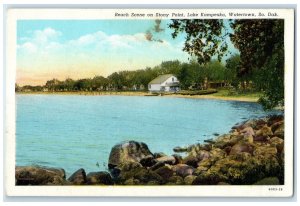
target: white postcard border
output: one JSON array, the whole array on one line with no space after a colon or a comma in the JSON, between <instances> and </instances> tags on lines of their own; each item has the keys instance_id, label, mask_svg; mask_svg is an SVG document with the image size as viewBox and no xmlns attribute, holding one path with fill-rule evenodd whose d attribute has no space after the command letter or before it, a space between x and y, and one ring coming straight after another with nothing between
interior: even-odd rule
<instances>
[{"instance_id":1,"label":"white postcard border","mask_svg":"<svg viewBox=\"0 0 300 206\"><path fill-rule=\"evenodd\" d=\"M5 104L6 108L5 117L5 159L4 163L5 167L4 176L6 195L11 196L115 196L128 196L136 197L138 196L149 197L153 196L199 197L289 197L293 195L293 136L294 127L293 123L294 105L294 98L293 94L294 88L294 9L9 9L7 13L6 44L6 74L5 78L6 82L6 91ZM15 94L14 90L16 73L16 28L17 20L26 19L30 20L45 19L125 19L169 19L172 14L178 12L187 14L190 10L199 13L227 13L231 12L248 13L257 13L261 12L267 14L276 12L278 17L264 16L263 18L280 18L285 19L285 149L285 185L274 186L277 190L270 191L271 186L164 186L15 186L15 133L16 129ZM158 17L154 16L136 17L125 17L116 16L116 12L123 13L154 13L165 13L170 15L168 17L164 16ZM261 18L261 16L249 17L245 16L231 17L227 16L222 19L242 18L245 19ZM199 18L212 18L219 19L220 17L209 17L196 17ZM187 18L187 16L183 17L174 17L173 18Z\"/></svg>"}]
</instances>

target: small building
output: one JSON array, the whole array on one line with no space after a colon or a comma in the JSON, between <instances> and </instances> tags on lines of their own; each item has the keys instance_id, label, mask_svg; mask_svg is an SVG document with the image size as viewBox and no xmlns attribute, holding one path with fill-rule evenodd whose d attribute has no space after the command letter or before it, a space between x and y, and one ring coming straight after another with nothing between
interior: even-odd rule
<instances>
[{"instance_id":1,"label":"small building","mask_svg":"<svg viewBox=\"0 0 300 206\"><path fill-rule=\"evenodd\" d=\"M177 77L172 74L164 74L166 75L161 75L149 82L148 87L149 91L154 92L175 92L180 90L180 84L177 78Z\"/></svg>"},{"instance_id":2,"label":"small building","mask_svg":"<svg viewBox=\"0 0 300 206\"><path fill-rule=\"evenodd\" d=\"M226 85L225 82L226 81L215 81L213 82L209 82L208 85L209 83L209 88L215 88L213 89L224 87Z\"/></svg>"}]
</instances>

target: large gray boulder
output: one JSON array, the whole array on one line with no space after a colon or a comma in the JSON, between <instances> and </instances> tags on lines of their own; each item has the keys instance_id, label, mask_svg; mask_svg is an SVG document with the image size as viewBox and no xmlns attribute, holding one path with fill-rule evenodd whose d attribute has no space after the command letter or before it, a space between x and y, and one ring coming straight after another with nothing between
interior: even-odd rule
<instances>
[{"instance_id":1,"label":"large gray boulder","mask_svg":"<svg viewBox=\"0 0 300 206\"><path fill-rule=\"evenodd\" d=\"M110 169L112 169L119 165L123 164L126 162L139 162L147 157L153 157L153 155L148 148L148 147L145 143L141 142L131 141L126 141L116 145L112 148L109 156L108 167Z\"/></svg>"},{"instance_id":2,"label":"large gray boulder","mask_svg":"<svg viewBox=\"0 0 300 206\"><path fill-rule=\"evenodd\" d=\"M16 166L15 169L15 179L16 185L65 185L69 183L65 180L65 173L64 169L58 168L52 168L37 166Z\"/></svg>"}]
</instances>

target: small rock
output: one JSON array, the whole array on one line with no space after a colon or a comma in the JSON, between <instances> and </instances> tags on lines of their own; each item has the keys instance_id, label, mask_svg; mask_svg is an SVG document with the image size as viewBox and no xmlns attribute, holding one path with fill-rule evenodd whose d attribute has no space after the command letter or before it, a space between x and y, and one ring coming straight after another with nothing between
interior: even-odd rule
<instances>
[{"instance_id":1,"label":"small rock","mask_svg":"<svg viewBox=\"0 0 300 206\"><path fill-rule=\"evenodd\" d=\"M152 155L148 155L150 156L145 157L140 160L140 164L145 167L150 167L157 163L157 162Z\"/></svg>"},{"instance_id":2,"label":"small rock","mask_svg":"<svg viewBox=\"0 0 300 206\"><path fill-rule=\"evenodd\" d=\"M275 130L274 135L280 138L284 139L284 124L282 124Z\"/></svg>"},{"instance_id":3,"label":"small rock","mask_svg":"<svg viewBox=\"0 0 300 206\"><path fill-rule=\"evenodd\" d=\"M157 162L156 164L149 168L149 169L153 171L161 167L165 166L165 163L163 162Z\"/></svg>"},{"instance_id":4,"label":"small rock","mask_svg":"<svg viewBox=\"0 0 300 206\"><path fill-rule=\"evenodd\" d=\"M230 158L233 160L235 160L241 162L248 160L250 158L251 158L252 155L247 152L242 152L238 153L233 155L232 154Z\"/></svg>"},{"instance_id":5,"label":"small rock","mask_svg":"<svg viewBox=\"0 0 300 206\"><path fill-rule=\"evenodd\" d=\"M128 179L124 182L124 185L139 185L140 183L140 181L136 179L132 178Z\"/></svg>"},{"instance_id":6,"label":"small rock","mask_svg":"<svg viewBox=\"0 0 300 206\"><path fill-rule=\"evenodd\" d=\"M180 146L173 148L173 151L178 153L187 152L188 148L186 147L178 147Z\"/></svg>"},{"instance_id":7,"label":"small rock","mask_svg":"<svg viewBox=\"0 0 300 206\"><path fill-rule=\"evenodd\" d=\"M261 180L260 180L253 184L254 185L280 185L279 179L276 177L268 177L263 179Z\"/></svg>"},{"instance_id":8,"label":"small rock","mask_svg":"<svg viewBox=\"0 0 300 206\"><path fill-rule=\"evenodd\" d=\"M248 135L250 136L244 136L244 142L252 144L254 141L254 139L252 135Z\"/></svg>"},{"instance_id":9,"label":"small rock","mask_svg":"<svg viewBox=\"0 0 300 206\"><path fill-rule=\"evenodd\" d=\"M281 153L283 151L284 147L284 140L278 137L274 137L270 139L270 142L271 146L275 146L278 152Z\"/></svg>"},{"instance_id":10,"label":"small rock","mask_svg":"<svg viewBox=\"0 0 300 206\"><path fill-rule=\"evenodd\" d=\"M189 145L187 152L188 150L188 153L193 155L196 156L198 152L198 151L203 150L210 151L212 147L212 145L210 144L203 144L205 145L199 144L195 144L190 146Z\"/></svg>"},{"instance_id":11,"label":"small rock","mask_svg":"<svg viewBox=\"0 0 300 206\"><path fill-rule=\"evenodd\" d=\"M226 152L226 153L228 156L230 152L232 147L230 146L228 146L224 148L223 151Z\"/></svg>"},{"instance_id":12,"label":"small rock","mask_svg":"<svg viewBox=\"0 0 300 206\"><path fill-rule=\"evenodd\" d=\"M177 154L173 154L172 156L174 157L176 161L175 160L175 164L181 164L183 160L182 156L181 156Z\"/></svg>"},{"instance_id":13,"label":"small rock","mask_svg":"<svg viewBox=\"0 0 300 206\"><path fill-rule=\"evenodd\" d=\"M196 178L197 177L193 175L189 175L185 177L184 180L185 185L192 185L193 182Z\"/></svg>"},{"instance_id":14,"label":"small rock","mask_svg":"<svg viewBox=\"0 0 300 206\"><path fill-rule=\"evenodd\" d=\"M213 138L204 140L205 144L206 143L214 144L216 142L212 139Z\"/></svg>"},{"instance_id":15,"label":"small rock","mask_svg":"<svg viewBox=\"0 0 300 206\"><path fill-rule=\"evenodd\" d=\"M207 159L200 161L198 164L199 168L201 166L208 168L214 163L211 159Z\"/></svg>"},{"instance_id":16,"label":"small rock","mask_svg":"<svg viewBox=\"0 0 300 206\"><path fill-rule=\"evenodd\" d=\"M253 140L253 141L258 142L265 142L269 141L270 137L268 136L267 136L258 135L254 137Z\"/></svg>"},{"instance_id":17,"label":"small rock","mask_svg":"<svg viewBox=\"0 0 300 206\"><path fill-rule=\"evenodd\" d=\"M240 131L240 133L241 133L245 136L254 136L255 135L254 131L252 127L247 127Z\"/></svg>"},{"instance_id":18,"label":"small rock","mask_svg":"<svg viewBox=\"0 0 300 206\"><path fill-rule=\"evenodd\" d=\"M167 183L169 185L183 185L184 183L184 181L182 177L178 176L173 176L171 177L170 177Z\"/></svg>"},{"instance_id":19,"label":"small rock","mask_svg":"<svg viewBox=\"0 0 300 206\"><path fill-rule=\"evenodd\" d=\"M191 156L192 155L185 157L182 161L182 163L193 167L196 168L198 166L198 162L201 161L197 158L199 157Z\"/></svg>"},{"instance_id":20,"label":"small rock","mask_svg":"<svg viewBox=\"0 0 300 206\"><path fill-rule=\"evenodd\" d=\"M78 170L71 175L68 179L68 181L75 185L82 185L86 183L86 174L84 169L82 168Z\"/></svg>"},{"instance_id":21,"label":"small rock","mask_svg":"<svg viewBox=\"0 0 300 206\"><path fill-rule=\"evenodd\" d=\"M218 139L214 145L215 149L216 148L224 149L226 147L235 145L237 143L243 139L245 137L242 135L227 135L225 136L223 135L220 137L224 136L224 138L220 139Z\"/></svg>"},{"instance_id":22,"label":"small rock","mask_svg":"<svg viewBox=\"0 0 300 206\"><path fill-rule=\"evenodd\" d=\"M240 134L236 129L232 130L231 130L230 134L231 132L231 135L236 136Z\"/></svg>"},{"instance_id":23,"label":"small rock","mask_svg":"<svg viewBox=\"0 0 300 206\"><path fill-rule=\"evenodd\" d=\"M268 123L269 126L275 124L277 122L283 121L284 120L284 116L282 115L273 115L269 118Z\"/></svg>"},{"instance_id":24,"label":"small rock","mask_svg":"<svg viewBox=\"0 0 300 206\"><path fill-rule=\"evenodd\" d=\"M282 125L284 124L284 121L278 121L280 122L276 122L270 126L273 133Z\"/></svg>"},{"instance_id":25,"label":"small rock","mask_svg":"<svg viewBox=\"0 0 300 206\"><path fill-rule=\"evenodd\" d=\"M195 178L193 182L192 181L192 185L215 185L219 183L220 182L225 182L226 180L225 176L218 173L213 173L208 172L201 174Z\"/></svg>"},{"instance_id":26,"label":"small rock","mask_svg":"<svg viewBox=\"0 0 300 206\"><path fill-rule=\"evenodd\" d=\"M219 141L215 143L214 146L215 148L219 148L222 149L228 146L229 146L229 141Z\"/></svg>"},{"instance_id":27,"label":"small rock","mask_svg":"<svg viewBox=\"0 0 300 206\"><path fill-rule=\"evenodd\" d=\"M239 154L237 153L246 152L252 154L253 152L253 148L254 150L253 146L249 145L251 144L242 143L238 143L232 147L230 153L230 155Z\"/></svg>"},{"instance_id":28,"label":"small rock","mask_svg":"<svg viewBox=\"0 0 300 206\"><path fill-rule=\"evenodd\" d=\"M117 166L116 168L123 172L125 172L133 170L137 168L141 168L143 167L140 163L136 162L125 162Z\"/></svg>"},{"instance_id":29,"label":"small rock","mask_svg":"<svg viewBox=\"0 0 300 206\"><path fill-rule=\"evenodd\" d=\"M201 150L201 152L200 150L197 156L197 157L199 160L200 161L207 159L211 157L211 153L207 151L203 150Z\"/></svg>"},{"instance_id":30,"label":"small rock","mask_svg":"<svg viewBox=\"0 0 300 206\"><path fill-rule=\"evenodd\" d=\"M270 127L266 126L262 127L261 129L257 130L255 135L258 136L264 136L264 137L268 136L272 136L273 134L273 133Z\"/></svg>"},{"instance_id":31,"label":"small rock","mask_svg":"<svg viewBox=\"0 0 300 206\"><path fill-rule=\"evenodd\" d=\"M167 164L173 165L177 162L176 161L175 157L171 156L163 156L165 157L156 158L157 163L158 162L161 162Z\"/></svg>"},{"instance_id":32,"label":"small rock","mask_svg":"<svg viewBox=\"0 0 300 206\"><path fill-rule=\"evenodd\" d=\"M201 166L198 166L200 167L196 168L193 174L194 176L198 176L203 173L207 171L209 168Z\"/></svg>"},{"instance_id":33,"label":"small rock","mask_svg":"<svg viewBox=\"0 0 300 206\"><path fill-rule=\"evenodd\" d=\"M273 147L265 146L262 146L258 147L254 150L253 155L256 156L261 156L259 155L266 157L272 156L276 156L277 152L277 151L276 147L272 146Z\"/></svg>"},{"instance_id":34,"label":"small rock","mask_svg":"<svg viewBox=\"0 0 300 206\"><path fill-rule=\"evenodd\" d=\"M224 158L227 154L226 153L226 152L219 148L214 148L214 149L210 151L210 157L216 160Z\"/></svg>"},{"instance_id":35,"label":"small rock","mask_svg":"<svg viewBox=\"0 0 300 206\"><path fill-rule=\"evenodd\" d=\"M142 170L141 170L134 174L134 178L139 180L142 183L146 183L150 181L156 181L160 183L164 181L163 180L162 177L153 171L151 170L144 169Z\"/></svg>"},{"instance_id":36,"label":"small rock","mask_svg":"<svg viewBox=\"0 0 300 206\"><path fill-rule=\"evenodd\" d=\"M258 130L265 126L266 124L267 126L267 119L259 119L255 120L256 125L253 127L254 129Z\"/></svg>"},{"instance_id":37,"label":"small rock","mask_svg":"<svg viewBox=\"0 0 300 206\"><path fill-rule=\"evenodd\" d=\"M173 173L174 173L172 169L171 170L170 166L164 166L162 167L161 167L154 171L157 173L157 174L161 176L164 180L168 180L172 175L173 177Z\"/></svg>"},{"instance_id":38,"label":"small rock","mask_svg":"<svg viewBox=\"0 0 300 206\"><path fill-rule=\"evenodd\" d=\"M185 177L189 175L192 175L195 170L194 168L188 165L184 164L179 164L177 165L176 165L172 168L174 172L178 175L182 177Z\"/></svg>"},{"instance_id":39,"label":"small rock","mask_svg":"<svg viewBox=\"0 0 300 206\"><path fill-rule=\"evenodd\" d=\"M113 185L113 181L109 173L107 172L91 172L86 176L87 182L87 184L92 185Z\"/></svg>"},{"instance_id":40,"label":"small rock","mask_svg":"<svg viewBox=\"0 0 300 206\"><path fill-rule=\"evenodd\" d=\"M155 159L162 157L167 156L165 153L159 152L161 153L154 153L153 156Z\"/></svg>"}]
</instances>

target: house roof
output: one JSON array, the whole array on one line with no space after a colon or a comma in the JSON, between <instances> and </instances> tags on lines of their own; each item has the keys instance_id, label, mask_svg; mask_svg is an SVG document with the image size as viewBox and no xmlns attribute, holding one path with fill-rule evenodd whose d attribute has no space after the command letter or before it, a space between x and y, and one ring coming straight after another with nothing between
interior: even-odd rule
<instances>
[{"instance_id":1,"label":"house roof","mask_svg":"<svg viewBox=\"0 0 300 206\"><path fill-rule=\"evenodd\" d=\"M172 82L170 83L166 83L166 87L167 86L173 87L171 86L175 87L173 86L179 86L180 85L179 82Z\"/></svg>"},{"instance_id":2,"label":"house roof","mask_svg":"<svg viewBox=\"0 0 300 206\"><path fill-rule=\"evenodd\" d=\"M148 83L151 84L160 84L167 80L169 78L175 75L172 74L164 74L166 75L161 75L157 77Z\"/></svg>"}]
</instances>

